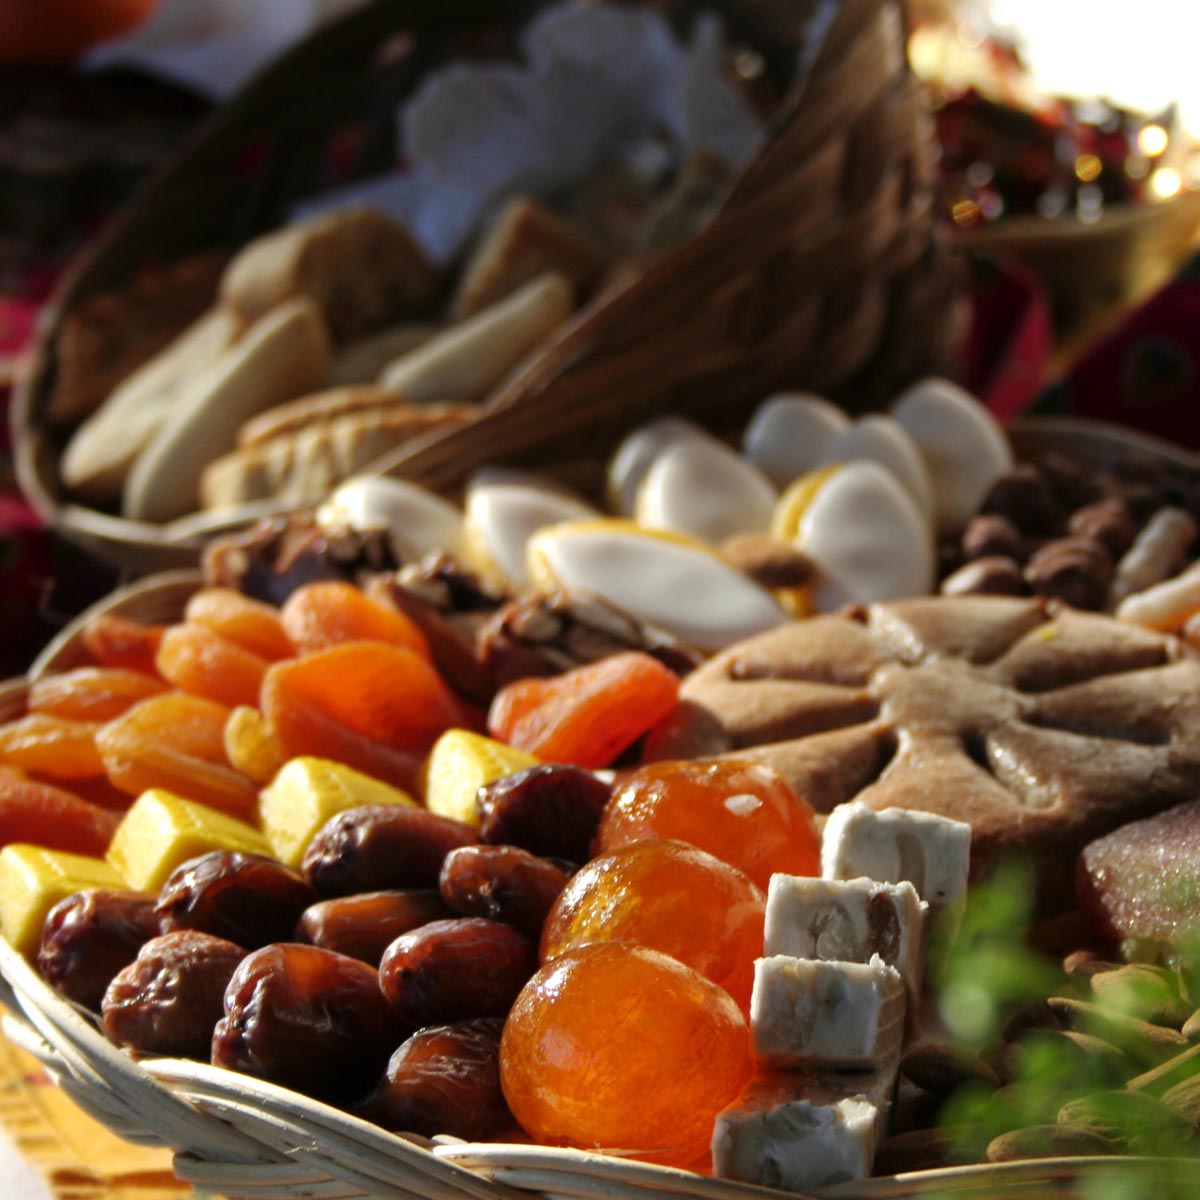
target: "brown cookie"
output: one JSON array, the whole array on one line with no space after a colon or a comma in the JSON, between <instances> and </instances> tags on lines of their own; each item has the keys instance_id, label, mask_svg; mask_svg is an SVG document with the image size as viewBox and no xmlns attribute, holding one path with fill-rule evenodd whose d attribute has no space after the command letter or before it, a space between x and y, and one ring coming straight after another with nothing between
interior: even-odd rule
<instances>
[{"instance_id":1,"label":"brown cookie","mask_svg":"<svg viewBox=\"0 0 1200 1200\"><path fill-rule=\"evenodd\" d=\"M762 761L780 770L819 813L854 798L879 809L895 806L937 812L972 824L975 870L1011 850L1031 860L1039 872L1041 906L1048 910L1069 901L1075 854L1087 841L1127 821L1148 815L1195 796L1200 790L1200 661L1174 638L1039 600L1002 597L929 597L874 605L851 615L823 616L789 625L729 647L691 675L683 684L679 714L646 745L646 759L724 756Z\"/></svg>"}]
</instances>

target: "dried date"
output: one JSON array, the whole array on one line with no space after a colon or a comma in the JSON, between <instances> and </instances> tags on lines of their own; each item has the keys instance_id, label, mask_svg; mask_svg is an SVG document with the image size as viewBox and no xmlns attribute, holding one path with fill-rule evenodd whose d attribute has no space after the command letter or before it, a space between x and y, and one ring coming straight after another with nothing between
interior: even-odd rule
<instances>
[{"instance_id":1,"label":"dried date","mask_svg":"<svg viewBox=\"0 0 1200 1200\"><path fill-rule=\"evenodd\" d=\"M433 921L445 919L453 915L437 891L430 889L413 889L400 891L380 891L324 900L312 905L302 915L294 932L297 940L340 953L377 966L389 944L401 935Z\"/></svg>"},{"instance_id":2,"label":"dried date","mask_svg":"<svg viewBox=\"0 0 1200 1200\"><path fill-rule=\"evenodd\" d=\"M323 826L307 848L302 865L304 875L323 896L340 896L369 891L436 887L443 860L452 848L477 843L480 837L470 826L422 809L403 806L363 806L340 812Z\"/></svg>"},{"instance_id":3,"label":"dried date","mask_svg":"<svg viewBox=\"0 0 1200 1200\"><path fill-rule=\"evenodd\" d=\"M52 908L44 923L37 964L41 976L67 998L93 1011L99 1011L106 990L115 975L135 960L141 947L162 932L153 895L134 891L98 889L79 892L67 897Z\"/></svg>"},{"instance_id":4,"label":"dried date","mask_svg":"<svg viewBox=\"0 0 1200 1200\"><path fill-rule=\"evenodd\" d=\"M381 992L376 971L363 962L318 947L287 943L264 947L246 956L229 982L224 998L224 1012L211 1034L211 1054L214 1065L240 1071L334 1103L357 1099L380 1077L389 1054L409 1030L401 1025Z\"/></svg>"},{"instance_id":5,"label":"dried date","mask_svg":"<svg viewBox=\"0 0 1200 1200\"><path fill-rule=\"evenodd\" d=\"M568 873L552 862L512 845L481 845L458 848L446 856L440 876L440 892L445 904L460 916L478 916L509 924L537 940L549 910L568 881Z\"/></svg>"},{"instance_id":6,"label":"dried date","mask_svg":"<svg viewBox=\"0 0 1200 1200\"><path fill-rule=\"evenodd\" d=\"M358 1114L392 1131L417 1133L431 1137L442 1133L469 1140L487 1139L514 1123L500 1087L499 1052L503 1021L492 1017L424 1028L400 1045L389 1061L384 1078L358 1110Z\"/></svg>"},{"instance_id":7,"label":"dried date","mask_svg":"<svg viewBox=\"0 0 1200 1200\"><path fill-rule=\"evenodd\" d=\"M483 918L462 918L432 922L395 940L385 952L379 968L379 984L395 1012L412 1028L478 1017L505 1017L516 997L537 966L536 944L513 927Z\"/></svg>"},{"instance_id":8,"label":"dried date","mask_svg":"<svg viewBox=\"0 0 1200 1200\"><path fill-rule=\"evenodd\" d=\"M604 808L611 794L611 787L592 773L573 766L548 764L531 768L506 777L479 789L477 805L481 820L480 835L485 843L515 845L537 855L560 858L573 862L585 862L590 856L590 846Z\"/></svg>"},{"instance_id":9,"label":"dried date","mask_svg":"<svg viewBox=\"0 0 1200 1200\"><path fill-rule=\"evenodd\" d=\"M165 930L194 929L233 941L249 950L290 938L300 914L318 899L316 892L299 872L265 855L230 851L214 851L182 864L167 879L160 892L157 909Z\"/></svg>"},{"instance_id":10,"label":"dried date","mask_svg":"<svg viewBox=\"0 0 1200 1200\"><path fill-rule=\"evenodd\" d=\"M135 960L114 977L104 995L101 1006L105 1031L113 1041L141 1052L206 1059L215 1023L221 1015L224 991L246 951L230 941L196 931L178 931L157 936L143 945Z\"/></svg>"}]
</instances>

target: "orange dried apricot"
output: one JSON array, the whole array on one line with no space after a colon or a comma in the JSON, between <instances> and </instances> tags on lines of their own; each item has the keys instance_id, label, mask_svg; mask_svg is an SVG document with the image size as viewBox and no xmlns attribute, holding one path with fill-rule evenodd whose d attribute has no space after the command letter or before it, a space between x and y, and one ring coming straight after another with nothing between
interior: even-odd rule
<instances>
[{"instance_id":1,"label":"orange dried apricot","mask_svg":"<svg viewBox=\"0 0 1200 1200\"><path fill-rule=\"evenodd\" d=\"M731 998L720 988L690 968L658 952L620 942L600 942L573 949L541 968L520 993L506 1021L501 1042L501 1082L507 1103L523 1130L539 1142L634 1152L640 1157L677 1165L691 1165L707 1151L716 1114L736 1098L750 1078L752 1059L746 1019Z\"/></svg>"},{"instance_id":2,"label":"orange dried apricot","mask_svg":"<svg viewBox=\"0 0 1200 1200\"><path fill-rule=\"evenodd\" d=\"M156 661L161 675L183 691L228 706L257 705L263 678L269 665L266 659L228 640L204 625L188 623L169 627L163 635Z\"/></svg>"},{"instance_id":3,"label":"orange dried apricot","mask_svg":"<svg viewBox=\"0 0 1200 1200\"><path fill-rule=\"evenodd\" d=\"M282 744L256 708L240 705L231 712L224 728L224 747L227 758L235 768L260 785L268 785L287 760L288 756Z\"/></svg>"},{"instance_id":4,"label":"orange dried apricot","mask_svg":"<svg viewBox=\"0 0 1200 1200\"><path fill-rule=\"evenodd\" d=\"M617 786L603 814L595 841L596 853L607 854L619 846L644 838L675 838L698 847L743 871L764 892L773 872L808 876L819 873L820 839L812 810L776 771L764 765L727 760L718 762L664 762L642 766Z\"/></svg>"},{"instance_id":5,"label":"orange dried apricot","mask_svg":"<svg viewBox=\"0 0 1200 1200\"><path fill-rule=\"evenodd\" d=\"M102 856L120 820L120 814L103 809L70 792L49 784L25 778L18 772L0 767L0 847L13 843L30 843L44 847L89 856Z\"/></svg>"},{"instance_id":6,"label":"orange dried apricot","mask_svg":"<svg viewBox=\"0 0 1200 1200\"><path fill-rule=\"evenodd\" d=\"M110 781L118 788L136 797L149 788L161 788L187 799L240 815L250 811L257 801L257 785L229 765L224 749L224 730L230 711L216 702L180 693L170 693L140 702L122 716L98 729L95 740Z\"/></svg>"},{"instance_id":7,"label":"orange dried apricot","mask_svg":"<svg viewBox=\"0 0 1200 1200\"><path fill-rule=\"evenodd\" d=\"M290 702L306 702L347 728L390 747L426 753L443 731L457 724L462 707L428 660L408 649L382 643L350 642L312 653L304 658L275 664L269 670L262 689L262 710L269 723L282 735L286 721L280 721ZM322 750L301 747L302 752L322 756ZM289 753L297 752L286 736L282 738Z\"/></svg>"},{"instance_id":8,"label":"orange dried apricot","mask_svg":"<svg viewBox=\"0 0 1200 1200\"><path fill-rule=\"evenodd\" d=\"M91 617L81 631L81 641L92 660L102 666L126 668L157 675L156 658L158 647L166 626L154 624L141 624L112 612Z\"/></svg>"},{"instance_id":9,"label":"orange dried apricot","mask_svg":"<svg viewBox=\"0 0 1200 1200\"><path fill-rule=\"evenodd\" d=\"M631 942L662 952L696 970L729 993L744 1012L748 1012L755 960L762 955L765 896L741 871L695 847L675 840L648 840L628 844L583 866L558 896L542 928L540 952L544 963L573 948L597 940Z\"/></svg>"},{"instance_id":10,"label":"orange dried apricot","mask_svg":"<svg viewBox=\"0 0 1200 1200\"><path fill-rule=\"evenodd\" d=\"M602 768L673 711L677 703L679 679L672 671L646 653L632 651L619 653L551 677L519 680L499 690L487 715L490 735L530 753L547 762L571 763L587 768Z\"/></svg>"},{"instance_id":11,"label":"orange dried apricot","mask_svg":"<svg viewBox=\"0 0 1200 1200\"><path fill-rule=\"evenodd\" d=\"M106 667L82 667L56 675L47 676L34 681L30 687L28 705L31 711L81 721L105 722L119 716L135 703L169 689L157 676L126 668Z\"/></svg>"},{"instance_id":12,"label":"orange dried apricot","mask_svg":"<svg viewBox=\"0 0 1200 1200\"><path fill-rule=\"evenodd\" d=\"M210 587L200 590L191 597L185 609L185 622L207 627L226 639L267 660L273 661L294 656L295 651L284 629L278 610L269 605L246 596L234 589Z\"/></svg>"},{"instance_id":13,"label":"orange dried apricot","mask_svg":"<svg viewBox=\"0 0 1200 1200\"><path fill-rule=\"evenodd\" d=\"M406 648L426 658L430 657L428 643L420 628L407 616L395 609L376 603L351 583L332 580L311 583L296 590L288 597L281 610L282 625L298 652L307 654L351 641L379 641Z\"/></svg>"},{"instance_id":14,"label":"orange dried apricot","mask_svg":"<svg viewBox=\"0 0 1200 1200\"><path fill-rule=\"evenodd\" d=\"M57 779L86 779L104 775L104 767L96 746L95 736L98 726L94 723L77 721L41 713L32 713L0 726L0 761L27 771Z\"/></svg>"}]
</instances>

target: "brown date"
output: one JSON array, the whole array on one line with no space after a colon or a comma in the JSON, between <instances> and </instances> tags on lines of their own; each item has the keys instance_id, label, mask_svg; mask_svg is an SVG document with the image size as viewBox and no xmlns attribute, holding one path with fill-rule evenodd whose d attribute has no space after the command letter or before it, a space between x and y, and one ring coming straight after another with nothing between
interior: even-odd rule
<instances>
[{"instance_id":1,"label":"brown date","mask_svg":"<svg viewBox=\"0 0 1200 1200\"><path fill-rule=\"evenodd\" d=\"M397 937L432 921L444 919L453 915L437 891L430 889L413 889L404 891L379 891L319 901L305 910L296 926L296 940L337 952L377 966L388 945Z\"/></svg>"},{"instance_id":2,"label":"brown date","mask_svg":"<svg viewBox=\"0 0 1200 1200\"><path fill-rule=\"evenodd\" d=\"M359 1098L379 1079L390 1052L411 1029L402 1025L381 992L376 971L363 962L313 946L285 942L255 950L242 961L225 991L223 1015L211 1033L212 1064L259 1077L314 1097L337 1103Z\"/></svg>"},{"instance_id":3,"label":"brown date","mask_svg":"<svg viewBox=\"0 0 1200 1200\"><path fill-rule=\"evenodd\" d=\"M221 1015L224 991L246 951L230 941L196 931L176 931L153 938L142 947L134 961L113 977L101 1005L105 1031L114 1042L143 1052L206 1059L215 1023Z\"/></svg>"},{"instance_id":4,"label":"brown date","mask_svg":"<svg viewBox=\"0 0 1200 1200\"><path fill-rule=\"evenodd\" d=\"M412 1132L432 1137L443 1133L468 1140L483 1140L514 1124L500 1087L499 1052L503 1021L492 1017L423 1028L404 1042L391 1056L383 1079L355 1113L392 1131Z\"/></svg>"},{"instance_id":5,"label":"brown date","mask_svg":"<svg viewBox=\"0 0 1200 1200\"><path fill-rule=\"evenodd\" d=\"M518 846L534 854L582 863L590 858L590 846L612 788L591 773L573 766L544 764L503 778L479 788L477 805L481 820L480 839L488 844L506 844Z\"/></svg>"},{"instance_id":6,"label":"brown date","mask_svg":"<svg viewBox=\"0 0 1200 1200\"><path fill-rule=\"evenodd\" d=\"M161 932L153 895L134 891L98 889L79 892L65 898L51 909L44 923L37 964L41 976L67 998L93 1011L99 1011L105 991L115 975L135 960L141 946Z\"/></svg>"},{"instance_id":7,"label":"brown date","mask_svg":"<svg viewBox=\"0 0 1200 1200\"><path fill-rule=\"evenodd\" d=\"M168 877L160 892L157 908L165 930L194 929L233 941L249 950L291 938L298 916L318 898L315 891L299 872L265 855L230 851L215 851L184 863Z\"/></svg>"},{"instance_id":8,"label":"brown date","mask_svg":"<svg viewBox=\"0 0 1200 1200\"><path fill-rule=\"evenodd\" d=\"M343 811L332 818L316 833L305 854L302 867L305 876L322 895L335 896L392 889L435 888L444 857L452 849L479 841L477 833L468 825L419 808L403 806L363 806Z\"/></svg>"},{"instance_id":9,"label":"brown date","mask_svg":"<svg viewBox=\"0 0 1200 1200\"><path fill-rule=\"evenodd\" d=\"M441 871L440 893L447 906L459 915L484 917L513 926L535 939L539 938L547 913L568 881L569 875L558 866L519 847L506 845L482 845L458 848L447 855Z\"/></svg>"},{"instance_id":10,"label":"brown date","mask_svg":"<svg viewBox=\"0 0 1200 1200\"><path fill-rule=\"evenodd\" d=\"M413 1028L477 1017L505 1017L521 988L537 968L537 945L513 927L482 918L469 917L433 922L396 939L386 950L379 968L379 984L394 1010Z\"/></svg>"}]
</instances>

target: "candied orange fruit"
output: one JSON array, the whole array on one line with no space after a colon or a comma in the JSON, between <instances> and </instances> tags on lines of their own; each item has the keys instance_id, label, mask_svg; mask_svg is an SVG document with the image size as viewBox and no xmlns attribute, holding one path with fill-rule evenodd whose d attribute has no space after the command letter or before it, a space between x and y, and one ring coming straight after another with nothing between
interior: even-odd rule
<instances>
[{"instance_id":1,"label":"candied orange fruit","mask_svg":"<svg viewBox=\"0 0 1200 1200\"><path fill-rule=\"evenodd\" d=\"M156 660L160 675L183 691L230 707L257 704L263 679L269 664L267 660L220 635L205 625L187 623L169 627L163 635Z\"/></svg>"},{"instance_id":2,"label":"candied orange fruit","mask_svg":"<svg viewBox=\"0 0 1200 1200\"><path fill-rule=\"evenodd\" d=\"M120 819L120 814L103 809L66 790L24 777L18 772L0 767L0 847L13 843L30 843L44 847L93 857L103 855Z\"/></svg>"},{"instance_id":3,"label":"candied orange fruit","mask_svg":"<svg viewBox=\"0 0 1200 1200\"><path fill-rule=\"evenodd\" d=\"M83 667L38 679L30 685L28 704L30 711L80 721L104 722L119 716L135 703L168 690L167 686L158 676L126 668L104 667Z\"/></svg>"},{"instance_id":4,"label":"candied orange fruit","mask_svg":"<svg viewBox=\"0 0 1200 1200\"><path fill-rule=\"evenodd\" d=\"M741 871L686 843L670 840L646 840L624 846L581 867L559 895L542 928L541 957L545 963L578 946L597 941L628 941L663 953L691 967L727 991L743 1011L748 1013L755 959L762 955L765 896Z\"/></svg>"},{"instance_id":5,"label":"candied orange fruit","mask_svg":"<svg viewBox=\"0 0 1200 1200\"><path fill-rule=\"evenodd\" d=\"M211 587L200 590L191 597L185 609L185 621L190 624L198 624L211 629L227 640L269 661L295 656L295 651L285 631L278 610L269 605L245 596L233 589Z\"/></svg>"},{"instance_id":6,"label":"candied orange fruit","mask_svg":"<svg viewBox=\"0 0 1200 1200\"><path fill-rule=\"evenodd\" d=\"M299 588L288 597L281 610L282 623L291 641L300 653L307 654L351 641L379 641L406 648L426 658L431 657L424 633L411 619L397 610L377 603L352 584L342 581L319 581Z\"/></svg>"},{"instance_id":7,"label":"candied orange fruit","mask_svg":"<svg viewBox=\"0 0 1200 1200\"><path fill-rule=\"evenodd\" d=\"M522 679L499 690L487 715L490 735L548 762L569 763L588 768L606 767L621 753L673 711L677 703L679 678L659 661L637 650L612 655L548 678Z\"/></svg>"},{"instance_id":8,"label":"candied orange fruit","mask_svg":"<svg viewBox=\"0 0 1200 1200\"><path fill-rule=\"evenodd\" d=\"M506 1022L501 1043L501 1081L506 1100L519 1125L534 1139L544 1143L630 1151L641 1157L676 1165L693 1164L707 1152L715 1116L741 1093L750 1076L752 1060L746 1019L728 994L694 970L656 951L620 942L600 942L573 949L540 968L519 995Z\"/></svg>"},{"instance_id":9,"label":"candied orange fruit","mask_svg":"<svg viewBox=\"0 0 1200 1200\"><path fill-rule=\"evenodd\" d=\"M102 666L126 668L151 674L157 674L156 657L159 644L166 627L162 625L139 623L114 613L103 613L89 619L81 631L81 641L92 660Z\"/></svg>"},{"instance_id":10,"label":"candied orange fruit","mask_svg":"<svg viewBox=\"0 0 1200 1200\"><path fill-rule=\"evenodd\" d=\"M98 725L42 713L32 713L0 726L0 762L34 773L65 780L94 778L104 774L104 767L97 749L95 736Z\"/></svg>"},{"instance_id":11,"label":"candied orange fruit","mask_svg":"<svg viewBox=\"0 0 1200 1200\"><path fill-rule=\"evenodd\" d=\"M772 874L817 875L820 867L820 837L811 807L801 799L777 772L761 764L726 760L718 762L661 762L640 767L616 788L603 814L595 841L595 852L605 855L619 846L644 838L673 838L690 843L737 867L765 892Z\"/></svg>"},{"instance_id":12,"label":"candied orange fruit","mask_svg":"<svg viewBox=\"0 0 1200 1200\"><path fill-rule=\"evenodd\" d=\"M140 702L122 716L101 727L95 738L109 780L119 789L136 797L149 788L161 788L196 802L239 814L250 811L258 800L255 783L229 765L224 748L224 731L230 710L212 701L179 693L170 693Z\"/></svg>"}]
</instances>

